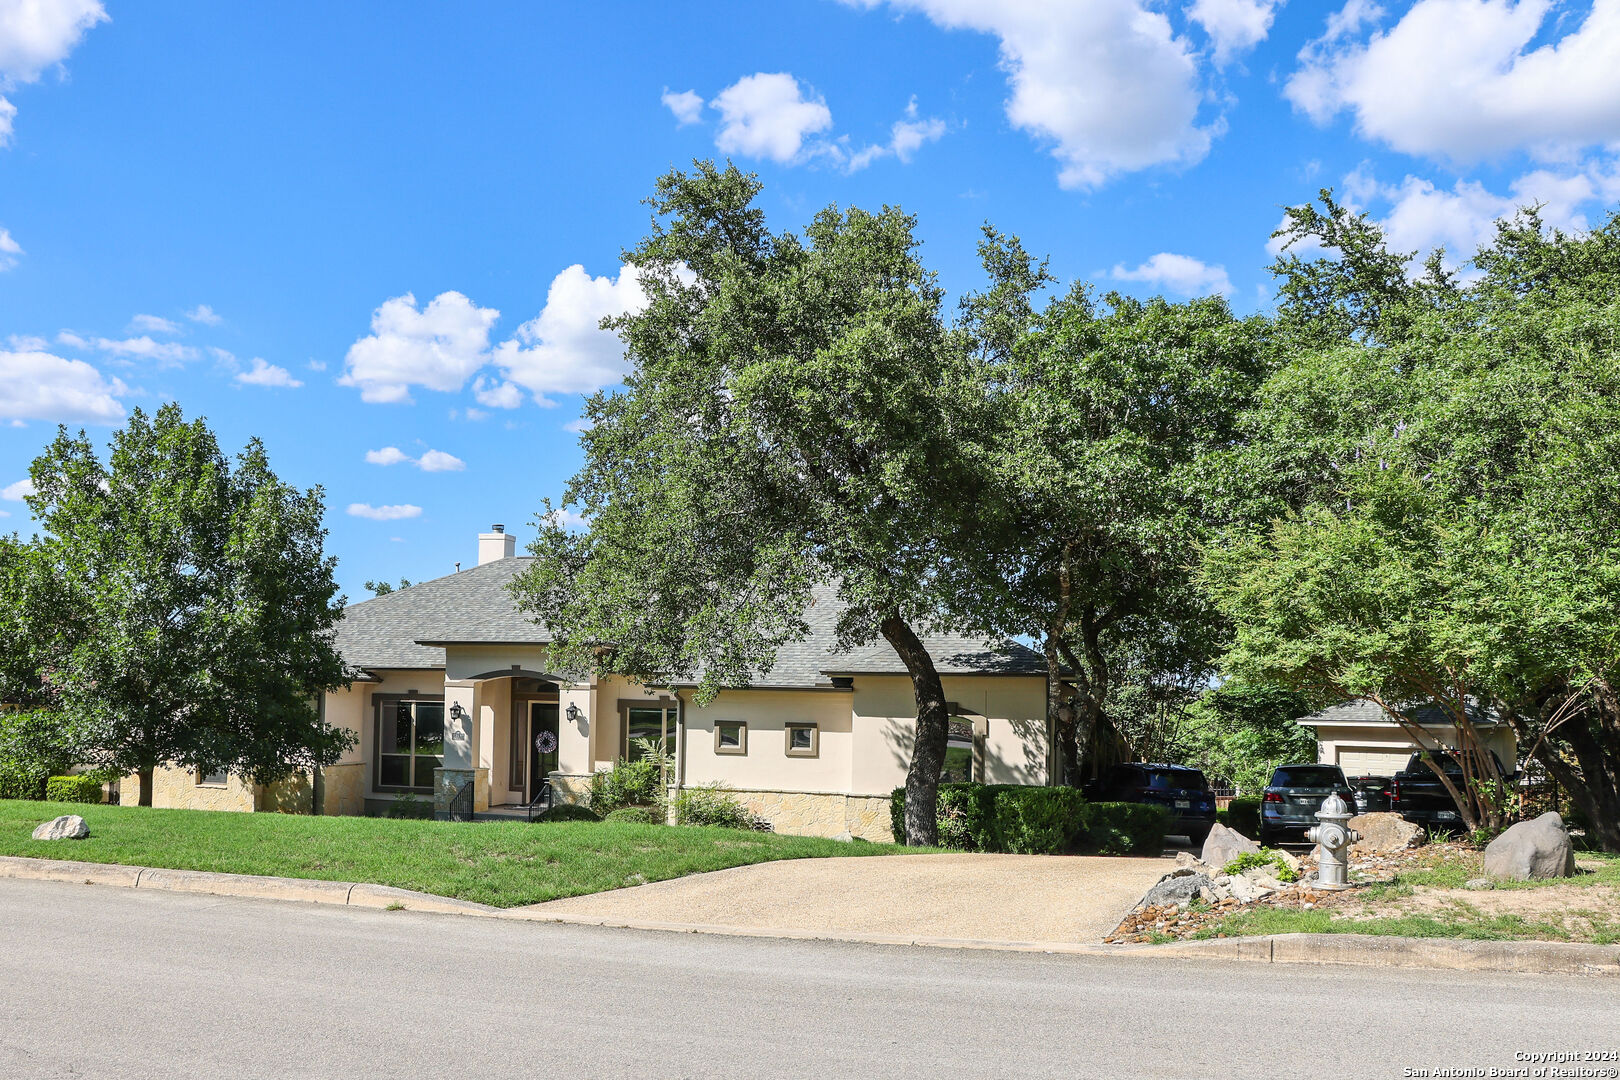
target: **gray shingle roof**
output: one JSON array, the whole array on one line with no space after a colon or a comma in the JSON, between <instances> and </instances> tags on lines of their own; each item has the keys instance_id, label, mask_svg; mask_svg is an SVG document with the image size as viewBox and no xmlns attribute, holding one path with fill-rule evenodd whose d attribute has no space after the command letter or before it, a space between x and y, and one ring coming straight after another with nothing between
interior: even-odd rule
<instances>
[{"instance_id":1,"label":"gray shingle roof","mask_svg":"<svg viewBox=\"0 0 1620 1080\"><path fill-rule=\"evenodd\" d=\"M506 586L531 561L527 556L502 559L349 606L337 628L337 645L346 662L355 667L377 669L444 667L444 648L419 642L545 644L550 635L518 610ZM848 653L835 653L836 623L842 608L830 587L815 589L815 599L805 618L812 632L806 639L783 646L770 672L759 675L752 684L763 687L802 687L829 686L831 674L907 674L895 650L881 641ZM922 638L941 674L1044 674L1044 664L1036 652L1015 642L992 643L958 635L926 635Z\"/></svg>"},{"instance_id":2,"label":"gray shingle roof","mask_svg":"<svg viewBox=\"0 0 1620 1080\"><path fill-rule=\"evenodd\" d=\"M1324 722L1386 725L1395 723L1380 706L1373 702L1362 699L1355 699L1334 705L1299 720L1303 726ZM1451 718L1436 705L1425 705L1411 711L1413 718L1423 725L1449 726ZM1468 709L1473 723L1488 726L1501 722L1495 712L1470 699Z\"/></svg>"},{"instance_id":3,"label":"gray shingle roof","mask_svg":"<svg viewBox=\"0 0 1620 1080\"><path fill-rule=\"evenodd\" d=\"M421 641L472 643L544 643L550 640L545 630L518 611L506 586L531 561L523 557L497 560L454 574L415 585L347 607L335 637L339 652L350 665L363 668L437 668L445 665L444 648L417 644Z\"/></svg>"}]
</instances>

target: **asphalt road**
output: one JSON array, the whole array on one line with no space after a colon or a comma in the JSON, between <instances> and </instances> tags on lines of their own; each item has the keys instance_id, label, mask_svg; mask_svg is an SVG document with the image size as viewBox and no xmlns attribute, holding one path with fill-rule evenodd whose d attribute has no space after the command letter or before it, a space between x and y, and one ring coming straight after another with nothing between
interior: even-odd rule
<instances>
[{"instance_id":1,"label":"asphalt road","mask_svg":"<svg viewBox=\"0 0 1620 1080\"><path fill-rule=\"evenodd\" d=\"M0 1077L149 1077L454 1077L928 1077L1402 1077L1407 1069L1514 1067L1516 1052L1620 1050L1620 986L1609 980L911 949L612 930L0 879ZM1332 1017L1335 1035L1323 1036L1321 1017Z\"/></svg>"}]
</instances>

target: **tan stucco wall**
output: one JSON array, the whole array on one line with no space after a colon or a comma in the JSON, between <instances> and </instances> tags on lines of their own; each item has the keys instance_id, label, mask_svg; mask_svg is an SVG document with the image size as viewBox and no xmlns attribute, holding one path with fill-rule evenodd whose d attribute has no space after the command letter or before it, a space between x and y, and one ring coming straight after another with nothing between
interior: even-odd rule
<instances>
[{"instance_id":1,"label":"tan stucco wall","mask_svg":"<svg viewBox=\"0 0 1620 1080\"><path fill-rule=\"evenodd\" d=\"M254 785L235 775L229 775L224 785L198 784L196 772L176 767L160 767L153 771L153 808L244 812L257 811L299 813L311 813L313 801L312 775L303 772L271 785ZM139 777L133 774L122 779L120 785L121 803L135 806L139 797Z\"/></svg>"},{"instance_id":2,"label":"tan stucco wall","mask_svg":"<svg viewBox=\"0 0 1620 1080\"><path fill-rule=\"evenodd\" d=\"M1318 762L1338 765L1341 752L1361 750L1400 750L1409 756L1418 749L1415 742L1400 728L1391 723L1349 726L1325 725L1315 728L1318 740ZM1479 729L1486 747L1494 751L1504 767L1512 771L1517 759L1517 745L1512 730L1505 726ZM1449 745L1455 741L1455 732L1449 726L1432 730L1439 742Z\"/></svg>"},{"instance_id":3,"label":"tan stucco wall","mask_svg":"<svg viewBox=\"0 0 1620 1080\"><path fill-rule=\"evenodd\" d=\"M875 842L893 842L889 800L885 798L811 792L761 791L736 790L728 792L754 814L771 822L774 830L780 834L831 837L846 833Z\"/></svg>"},{"instance_id":4,"label":"tan stucco wall","mask_svg":"<svg viewBox=\"0 0 1620 1080\"><path fill-rule=\"evenodd\" d=\"M686 706L686 780L690 785L719 781L732 788L805 792L848 793L851 789L853 742L852 732L851 693L844 691L792 690L788 691L744 690L722 692L704 707ZM817 757L791 757L786 754L785 725L791 722L817 723L819 750ZM714 726L721 721L744 721L748 726L746 755L715 753Z\"/></svg>"},{"instance_id":5,"label":"tan stucco wall","mask_svg":"<svg viewBox=\"0 0 1620 1080\"><path fill-rule=\"evenodd\" d=\"M990 783L1045 784L1048 776L1045 730L1045 680L1040 677L1006 676L944 676L942 682L947 699L986 717L985 780ZM909 678L902 676L856 676L854 680L854 739L851 790L865 794L885 794L902 785L909 765L916 713L914 692Z\"/></svg>"}]
</instances>

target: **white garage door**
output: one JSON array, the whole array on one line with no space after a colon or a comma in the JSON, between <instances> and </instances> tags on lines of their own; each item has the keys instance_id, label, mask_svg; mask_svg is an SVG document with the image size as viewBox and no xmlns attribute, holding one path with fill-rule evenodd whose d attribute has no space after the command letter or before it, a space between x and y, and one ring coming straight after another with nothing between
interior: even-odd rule
<instances>
[{"instance_id":1,"label":"white garage door","mask_svg":"<svg viewBox=\"0 0 1620 1080\"><path fill-rule=\"evenodd\" d=\"M1400 772L1410 758L1411 751L1385 748L1377 749L1339 747L1338 752L1338 763L1347 776L1375 775L1388 777Z\"/></svg>"}]
</instances>

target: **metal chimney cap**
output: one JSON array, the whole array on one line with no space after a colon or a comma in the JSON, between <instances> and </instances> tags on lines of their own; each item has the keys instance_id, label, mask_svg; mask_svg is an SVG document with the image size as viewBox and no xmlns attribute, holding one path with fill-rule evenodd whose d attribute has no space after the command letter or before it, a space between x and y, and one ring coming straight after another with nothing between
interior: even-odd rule
<instances>
[{"instance_id":1,"label":"metal chimney cap","mask_svg":"<svg viewBox=\"0 0 1620 1080\"><path fill-rule=\"evenodd\" d=\"M504 524L496 523L491 526L492 532L497 533L504 533Z\"/></svg>"}]
</instances>

